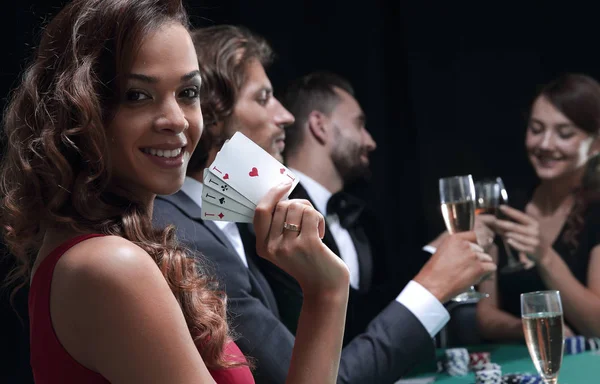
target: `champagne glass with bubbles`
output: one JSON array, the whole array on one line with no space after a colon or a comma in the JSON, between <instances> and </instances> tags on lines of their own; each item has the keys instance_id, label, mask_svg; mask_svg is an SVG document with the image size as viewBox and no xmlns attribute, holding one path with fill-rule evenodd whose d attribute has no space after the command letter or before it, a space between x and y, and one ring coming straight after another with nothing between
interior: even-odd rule
<instances>
[{"instance_id":1,"label":"champagne glass with bubbles","mask_svg":"<svg viewBox=\"0 0 600 384\"><path fill-rule=\"evenodd\" d=\"M439 179L440 200L442 213L447 229L450 234L454 234L459 232L472 231L474 224L476 201L476 197L473 179L470 175L443 178ZM452 300L458 302L474 302L489 295L476 291L475 286L471 286L469 290L456 296Z\"/></svg>"},{"instance_id":2,"label":"champagne glass with bubbles","mask_svg":"<svg viewBox=\"0 0 600 384\"><path fill-rule=\"evenodd\" d=\"M521 310L524 333L529 353L538 372L546 384L558 384L558 376L562 361L564 345L563 326L563 316L562 305L559 291L540 291L521 294Z\"/></svg>"}]
</instances>

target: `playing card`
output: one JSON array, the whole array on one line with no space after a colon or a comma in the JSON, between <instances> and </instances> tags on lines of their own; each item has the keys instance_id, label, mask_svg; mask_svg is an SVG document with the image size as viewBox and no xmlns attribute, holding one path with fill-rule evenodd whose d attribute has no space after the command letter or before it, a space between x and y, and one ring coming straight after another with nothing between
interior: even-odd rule
<instances>
[{"instance_id":1,"label":"playing card","mask_svg":"<svg viewBox=\"0 0 600 384\"><path fill-rule=\"evenodd\" d=\"M218 191L225 196L236 201L242 205L254 211L257 206L243 196L229 185L218 177L214 175L205 168L203 181L204 187L208 187L216 191Z\"/></svg>"},{"instance_id":2,"label":"playing card","mask_svg":"<svg viewBox=\"0 0 600 384\"><path fill-rule=\"evenodd\" d=\"M253 217L246 216L239 213L228 210L219 206L213 204L204 200L201 207L203 220L220 221L224 221L246 223L253 223Z\"/></svg>"},{"instance_id":3,"label":"playing card","mask_svg":"<svg viewBox=\"0 0 600 384\"><path fill-rule=\"evenodd\" d=\"M223 181L255 205L271 188L284 182L293 182L286 198L299 181L298 177L268 153L241 133L237 131L230 140L225 143L217 155L215 160L209 168L209 172Z\"/></svg>"},{"instance_id":4,"label":"playing card","mask_svg":"<svg viewBox=\"0 0 600 384\"><path fill-rule=\"evenodd\" d=\"M254 209L249 208L231 198L226 196L218 191L209 187L205 184L202 191L202 198L203 204L206 202L213 204L213 205L222 207L231 211L239 213L245 216L253 217L254 213Z\"/></svg>"}]
</instances>

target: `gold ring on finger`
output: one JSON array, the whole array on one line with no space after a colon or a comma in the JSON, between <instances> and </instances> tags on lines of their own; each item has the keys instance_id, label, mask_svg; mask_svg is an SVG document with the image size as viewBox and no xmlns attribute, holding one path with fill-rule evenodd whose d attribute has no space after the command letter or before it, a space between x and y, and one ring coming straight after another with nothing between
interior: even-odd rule
<instances>
[{"instance_id":1,"label":"gold ring on finger","mask_svg":"<svg viewBox=\"0 0 600 384\"><path fill-rule=\"evenodd\" d=\"M298 226L298 225L285 222L284 221L283 227L284 229L297 232L300 232L300 226Z\"/></svg>"}]
</instances>

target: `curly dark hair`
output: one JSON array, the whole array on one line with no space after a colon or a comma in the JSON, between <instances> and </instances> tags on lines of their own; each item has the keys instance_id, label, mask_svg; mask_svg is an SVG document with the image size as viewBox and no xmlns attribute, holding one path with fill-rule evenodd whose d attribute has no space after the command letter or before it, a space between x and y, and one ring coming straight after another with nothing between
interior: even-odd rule
<instances>
[{"instance_id":1,"label":"curly dark hair","mask_svg":"<svg viewBox=\"0 0 600 384\"><path fill-rule=\"evenodd\" d=\"M83 233L97 233L120 236L143 248L156 262L180 305L191 333L207 366L213 368L222 368L240 364L227 361L223 348L230 337L226 316L225 295L216 289L214 279L199 272L194 256L176 243L173 226L162 230L153 229L148 210L133 197L111 192L111 160L105 127L112 117L118 102L120 76L130 65L144 38L167 23L178 23L189 29L188 17L180 0L74 0L62 9L45 28L33 61L25 71L20 85L14 92L4 115L3 126L8 146L0 168L0 188L1 192L0 217L4 239L18 265L7 278L8 284L20 283L15 290L27 283L35 257L46 229L60 227Z\"/></svg>"},{"instance_id":2,"label":"curly dark hair","mask_svg":"<svg viewBox=\"0 0 600 384\"><path fill-rule=\"evenodd\" d=\"M224 130L217 131L212 128L219 122L226 122L232 114L239 92L246 80L245 68L249 62L256 60L266 68L271 65L274 59L273 50L264 38L244 27L231 25L217 25L193 30L191 34L197 53L202 80L201 95L201 105L205 127L197 147L189 161L188 172L195 172L203 170L206 166L209 150L214 147L220 147L229 138L229 133Z\"/></svg>"},{"instance_id":3,"label":"curly dark hair","mask_svg":"<svg viewBox=\"0 0 600 384\"><path fill-rule=\"evenodd\" d=\"M547 100L559 111L575 124L579 128L596 138L600 133L600 84L593 78L583 74L568 73L559 77L542 87L536 99L541 96ZM579 245L578 236L585 224L584 216L589 203L600 200L600 156L594 156L587 162L581 186L575 192L575 200L574 205L567 218L565 230L561 240L570 247L571 252L574 253Z\"/></svg>"}]
</instances>

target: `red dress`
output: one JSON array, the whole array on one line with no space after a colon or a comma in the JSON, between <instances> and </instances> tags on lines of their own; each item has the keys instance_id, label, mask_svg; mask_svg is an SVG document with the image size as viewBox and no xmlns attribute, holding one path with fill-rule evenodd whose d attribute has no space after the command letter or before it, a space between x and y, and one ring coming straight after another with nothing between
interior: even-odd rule
<instances>
[{"instance_id":1,"label":"red dress","mask_svg":"<svg viewBox=\"0 0 600 384\"><path fill-rule=\"evenodd\" d=\"M29 294L30 338L31 364L36 384L105 384L109 381L101 375L79 364L64 348L55 334L50 315L50 291L52 278L55 266L62 255L73 246L92 237L103 236L98 234L90 234L76 237L64 243L51 252L40 264L32 281ZM209 370L215 381L219 384L253 384L254 380L248 367L244 366L238 368L219 370ZM231 342L225 347L225 353L230 356L236 361L245 361L245 358L235 343Z\"/></svg>"}]
</instances>

